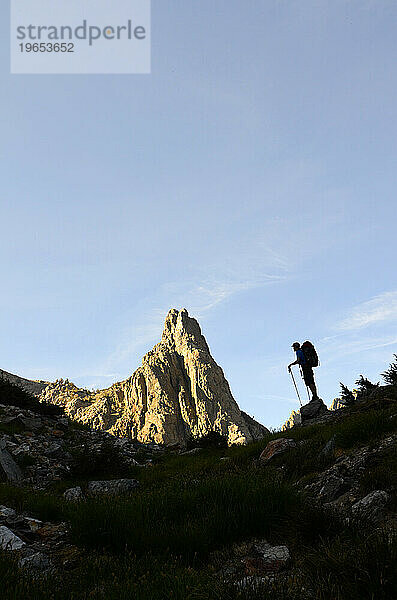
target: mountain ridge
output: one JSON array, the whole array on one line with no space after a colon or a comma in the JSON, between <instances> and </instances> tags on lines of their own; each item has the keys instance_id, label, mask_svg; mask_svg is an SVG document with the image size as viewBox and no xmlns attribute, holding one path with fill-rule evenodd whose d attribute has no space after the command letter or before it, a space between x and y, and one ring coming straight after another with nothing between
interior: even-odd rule
<instances>
[{"instance_id":1,"label":"mountain ridge","mask_svg":"<svg viewBox=\"0 0 397 600\"><path fill-rule=\"evenodd\" d=\"M244 444L262 437L268 433L268 429L240 410L222 370L212 357L209 347L197 321L189 315L186 309L179 310L171 309L167 315L161 339L142 359L142 364L130 377L103 390L92 392L79 388L67 379L54 382L35 382L4 372L5 377L20 385L46 403L63 406L66 414L72 419L120 437L125 437L145 443L153 442L168 445L185 443L190 439L204 436L214 431L227 438L229 444Z\"/></svg>"}]
</instances>

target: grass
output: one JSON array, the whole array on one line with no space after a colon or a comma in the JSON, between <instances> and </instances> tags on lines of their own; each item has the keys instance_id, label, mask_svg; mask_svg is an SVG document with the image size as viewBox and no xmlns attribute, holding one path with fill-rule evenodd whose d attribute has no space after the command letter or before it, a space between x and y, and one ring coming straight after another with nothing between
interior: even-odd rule
<instances>
[{"instance_id":1,"label":"grass","mask_svg":"<svg viewBox=\"0 0 397 600\"><path fill-rule=\"evenodd\" d=\"M30 513L29 515L44 521L60 521L65 518L67 509L67 504L57 496L51 494L22 487L17 487L4 483L0 483L0 504L11 507L20 512Z\"/></svg>"},{"instance_id":2,"label":"grass","mask_svg":"<svg viewBox=\"0 0 397 600\"><path fill-rule=\"evenodd\" d=\"M330 541L320 543L315 552L311 551L304 559L303 566L312 587L319 590L316 596L319 600L327 600L331 598L338 600L343 600L348 598L352 600L390 600L397 597L397 572L395 568L397 561L397 536L395 531L377 530L368 534L357 531L353 537L339 536Z\"/></svg>"},{"instance_id":3,"label":"grass","mask_svg":"<svg viewBox=\"0 0 397 600\"><path fill-rule=\"evenodd\" d=\"M376 409L366 413L354 415L344 422L340 424L336 433L337 437L336 443L341 448L345 449L350 448L358 444L362 444L370 442L375 442L382 434L390 433L396 429L397 423L397 417L390 414L390 410L377 411Z\"/></svg>"},{"instance_id":4,"label":"grass","mask_svg":"<svg viewBox=\"0 0 397 600\"><path fill-rule=\"evenodd\" d=\"M32 580L22 577L9 556L0 555L0 578L7 582L3 599L94 600L98 599L175 600L305 600L310 589L310 600L387 600L397 596L394 565L397 559L396 538L391 532L375 531L364 527L359 532L314 504L311 498L298 492L296 482L303 477L308 480L333 463L335 458L332 452L326 456L320 452L331 437L336 436L336 450L348 453L365 444L376 445L380 438L396 430L396 403L382 401L380 405L346 412L341 421L272 433L263 440L245 447L221 448L203 448L200 453L192 455L165 454L157 459L152 467L125 469L120 456L105 445L101 453L90 456L86 450L75 456L75 477L86 479L127 475L139 479L141 486L132 496L107 499L93 499L77 505L65 503L60 497L60 488L44 493L0 484L0 502L43 520L68 521L71 526L71 542L78 546L85 558L73 572L62 572L62 579ZM233 546L254 537L265 538L275 544L288 544L293 558L293 571L272 589L270 584L259 584L256 590L242 588L223 581L218 573L220 564L227 559ZM397 459L395 451L385 449L367 469L360 482L362 495L374 489L395 488ZM256 461L269 440L279 437L294 438L298 446L265 466Z\"/></svg>"},{"instance_id":5,"label":"grass","mask_svg":"<svg viewBox=\"0 0 397 600\"><path fill-rule=\"evenodd\" d=\"M168 551L189 558L206 556L213 550L252 535L265 535L299 504L297 491L273 476L255 468L247 472L229 473L195 480L191 478L175 480L156 489L152 487L127 499L94 501L77 506L71 518L74 542L92 547L105 547L117 552L123 552L126 548L139 555L152 549L160 553Z\"/></svg>"},{"instance_id":6,"label":"grass","mask_svg":"<svg viewBox=\"0 0 397 600\"><path fill-rule=\"evenodd\" d=\"M269 583L257 584L254 589L244 589L223 581L211 565L195 567L184 565L178 557L159 558L149 553L139 558L130 553L117 556L87 551L76 572L62 574L62 578L52 577L32 580L21 576L12 557L0 553L0 580L8 582L2 591L2 600L103 600L205 600L302 600L306 599L315 600L390 600L396 597L397 583L395 566L397 559L396 535L385 531L371 532L364 532L348 535L337 535L333 539L319 540L314 547L302 547L294 555L296 570L294 575L273 585Z\"/></svg>"},{"instance_id":7,"label":"grass","mask_svg":"<svg viewBox=\"0 0 397 600\"><path fill-rule=\"evenodd\" d=\"M360 486L363 496L374 490L382 489L387 491L391 497L391 504L390 508L396 510L397 508L397 450L395 446L380 453L373 462L369 464L360 481Z\"/></svg>"},{"instance_id":8,"label":"grass","mask_svg":"<svg viewBox=\"0 0 397 600\"><path fill-rule=\"evenodd\" d=\"M2 589L2 600L132 600L203 600L220 597L216 588L221 586L216 584L209 570L204 569L200 571L180 565L176 558L161 562L149 554L144 560L139 560L129 553L119 557L94 553L86 554L77 571L72 574L64 573L61 578L54 577L33 579L21 576L15 561L7 555L0 553L0 579L7 582L7 586Z\"/></svg>"},{"instance_id":9,"label":"grass","mask_svg":"<svg viewBox=\"0 0 397 600\"><path fill-rule=\"evenodd\" d=\"M132 476L131 468L124 461L121 451L109 441L105 441L101 446L99 451L90 451L90 444L82 444L80 448L69 451L73 457L73 462L71 467L70 478L79 482L84 480L95 479L127 478Z\"/></svg>"}]
</instances>

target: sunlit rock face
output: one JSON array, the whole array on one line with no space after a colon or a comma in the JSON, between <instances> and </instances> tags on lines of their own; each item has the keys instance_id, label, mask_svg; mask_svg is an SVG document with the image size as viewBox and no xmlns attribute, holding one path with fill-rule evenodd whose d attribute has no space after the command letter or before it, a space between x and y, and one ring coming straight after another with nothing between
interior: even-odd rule
<instances>
[{"instance_id":1,"label":"sunlit rock face","mask_svg":"<svg viewBox=\"0 0 397 600\"><path fill-rule=\"evenodd\" d=\"M341 408L345 408L346 406L345 402L344 402L339 398L335 398L332 402L330 406L330 410L333 411L338 410Z\"/></svg>"},{"instance_id":2,"label":"sunlit rock face","mask_svg":"<svg viewBox=\"0 0 397 600\"><path fill-rule=\"evenodd\" d=\"M281 430L285 431L294 427L301 424L302 420L299 409L298 411L292 411L289 417L286 422L282 425Z\"/></svg>"},{"instance_id":3,"label":"sunlit rock face","mask_svg":"<svg viewBox=\"0 0 397 600\"><path fill-rule=\"evenodd\" d=\"M79 389L71 383L63 380L47 385L40 395L42 401L63 405L67 414L73 419L118 436L125 436L145 443L152 442L169 445L183 443L191 437L199 437L215 430L228 438L229 444L243 444L266 435L267 429L240 410L232 395L222 370L211 356L209 348L197 321L189 316L185 309L180 311L173 309L167 315L161 341L143 359L142 364L130 378L107 389L94 393Z\"/></svg>"}]
</instances>

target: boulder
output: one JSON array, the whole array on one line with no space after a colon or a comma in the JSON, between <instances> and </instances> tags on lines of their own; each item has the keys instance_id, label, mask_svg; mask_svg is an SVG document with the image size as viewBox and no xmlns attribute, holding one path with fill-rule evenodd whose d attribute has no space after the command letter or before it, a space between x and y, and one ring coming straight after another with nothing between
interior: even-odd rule
<instances>
[{"instance_id":1,"label":"boulder","mask_svg":"<svg viewBox=\"0 0 397 600\"><path fill-rule=\"evenodd\" d=\"M328 413L329 412L327 408L322 399L318 398L313 398L309 403L300 408L300 412L302 420L303 421L320 417Z\"/></svg>"},{"instance_id":2,"label":"boulder","mask_svg":"<svg viewBox=\"0 0 397 600\"><path fill-rule=\"evenodd\" d=\"M327 477L326 477L321 488L319 492L319 496L321 500L327 502L331 502L335 500L347 491L352 487L352 481L349 479L332 473Z\"/></svg>"},{"instance_id":3,"label":"boulder","mask_svg":"<svg viewBox=\"0 0 397 600\"><path fill-rule=\"evenodd\" d=\"M278 572L284 569L289 565L291 558L288 547L284 545L276 546L272 546L267 543L262 543L254 546L255 555L246 558L244 561L245 568L248 575L264 575L268 573L273 573Z\"/></svg>"},{"instance_id":4,"label":"boulder","mask_svg":"<svg viewBox=\"0 0 397 600\"><path fill-rule=\"evenodd\" d=\"M389 500L389 496L384 490L377 490L370 493L352 506L352 513L355 518L376 521L380 519L385 512L385 508Z\"/></svg>"},{"instance_id":5,"label":"boulder","mask_svg":"<svg viewBox=\"0 0 397 600\"><path fill-rule=\"evenodd\" d=\"M1 419L3 424L8 425L27 430L36 430L42 428L42 420L38 417L31 417L26 415L20 412L19 414L6 417Z\"/></svg>"},{"instance_id":6,"label":"boulder","mask_svg":"<svg viewBox=\"0 0 397 600\"><path fill-rule=\"evenodd\" d=\"M5 550L18 550L25 546L25 543L9 529L4 526L0 526L0 549Z\"/></svg>"},{"instance_id":7,"label":"boulder","mask_svg":"<svg viewBox=\"0 0 397 600\"><path fill-rule=\"evenodd\" d=\"M31 532L36 533L43 526L43 522L37 519L32 518L28 517L23 517L23 519L26 524L29 528Z\"/></svg>"},{"instance_id":8,"label":"boulder","mask_svg":"<svg viewBox=\"0 0 397 600\"><path fill-rule=\"evenodd\" d=\"M1 439L0 444L0 471L2 471L5 478L9 481L13 483L19 483L22 479L22 471L12 457L5 447L5 441Z\"/></svg>"},{"instance_id":9,"label":"boulder","mask_svg":"<svg viewBox=\"0 0 397 600\"><path fill-rule=\"evenodd\" d=\"M71 502L78 502L84 499L84 496L82 490L80 486L75 487L67 489L64 493L63 495L66 501Z\"/></svg>"},{"instance_id":10,"label":"boulder","mask_svg":"<svg viewBox=\"0 0 397 600\"><path fill-rule=\"evenodd\" d=\"M3 505L0 505L0 517L8 518L12 518L16 517L16 512L14 509L7 507Z\"/></svg>"},{"instance_id":11,"label":"boulder","mask_svg":"<svg viewBox=\"0 0 397 600\"><path fill-rule=\"evenodd\" d=\"M99 481L90 481L87 486L87 491L91 494L95 496L106 496L126 494L130 493L136 490L139 485L139 482L133 479L117 479L119 480Z\"/></svg>"},{"instance_id":12,"label":"boulder","mask_svg":"<svg viewBox=\"0 0 397 600\"><path fill-rule=\"evenodd\" d=\"M336 435L335 433L330 439L323 448L320 453L320 456L327 456L333 454L335 450L336 446Z\"/></svg>"},{"instance_id":13,"label":"boulder","mask_svg":"<svg viewBox=\"0 0 397 600\"><path fill-rule=\"evenodd\" d=\"M53 570L53 566L49 558L42 552L38 552L20 559L18 564L21 569L28 571L31 575L35 575L48 573Z\"/></svg>"},{"instance_id":14,"label":"boulder","mask_svg":"<svg viewBox=\"0 0 397 600\"><path fill-rule=\"evenodd\" d=\"M278 439L270 441L260 455L259 459L262 463L266 463L274 457L284 453L289 450L297 447L295 440L286 438L278 438Z\"/></svg>"}]
</instances>

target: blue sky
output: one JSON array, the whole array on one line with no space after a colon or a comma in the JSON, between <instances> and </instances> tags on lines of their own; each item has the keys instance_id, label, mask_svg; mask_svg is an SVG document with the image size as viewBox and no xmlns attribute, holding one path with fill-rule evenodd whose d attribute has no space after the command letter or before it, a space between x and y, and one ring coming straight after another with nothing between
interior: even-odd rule
<instances>
[{"instance_id":1,"label":"blue sky","mask_svg":"<svg viewBox=\"0 0 397 600\"><path fill-rule=\"evenodd\" d=\"M278 426L298 404L285 366L292 360L291 342L310 338L318 348L322 365L316 372L320 393L327 403L337 396L340 380L351 386L361 373L377 381L397 350L396 214L397 64L397 4L387 0L251 0L152 0L152 75L22 76L9 74L9 14L6 2L1 5L0 131L1 226L0 368L31 378L52 380L64 376L85 387L105 387L130 375L139 365L142 357L160 337L167 309L185 307L198 318L216 360L223 367L239 406L269 426Z\"/></svg>"}]
</instances>

